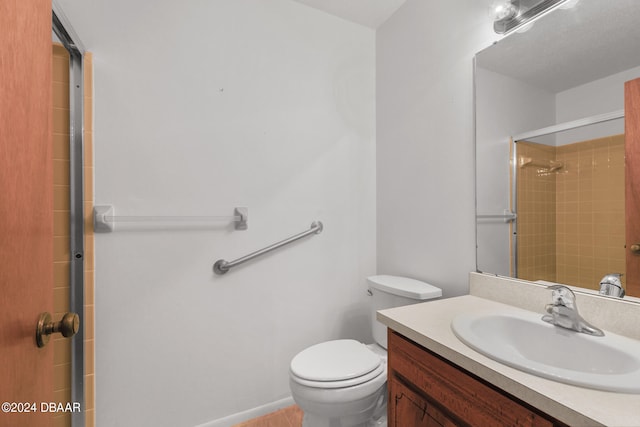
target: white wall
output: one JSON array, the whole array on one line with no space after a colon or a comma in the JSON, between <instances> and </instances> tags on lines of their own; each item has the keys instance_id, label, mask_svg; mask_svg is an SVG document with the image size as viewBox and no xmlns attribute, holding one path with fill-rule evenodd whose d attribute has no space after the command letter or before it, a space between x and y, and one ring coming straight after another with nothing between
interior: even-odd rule
<instances>
[{"instance_id":1,"label":"white wall","mask_svg":"<svg viewBox=\"0 0 640 427\"><path fill-rule=\"evenodd\" d=\"M482 215L498 215L509 209L510 191L509 179L510 165L509 148L511 136L555 124L555 95L512 78L478 67L476 71L476 136L477 212ZM508 224L498 219L484 219L477 222L477 264L480 271L509 276L511 259L509 242L511 238Z\"/></svg>"},{"instance_id":2,"label":"white wall","mask_svg":"<svg viewBox=\"0 0 640 427\"><path fill-rule=\"evenodd\" d=\"M556 94L556 119L557 123L565 122L624 109L624 82L640 77L640 67L636 67L562 92ZM557 144L561 145L617 134L624 133L624 120L620 119L595 126L591 126L561 133L557 135Z\"/></svg>"},{"instance_id":3,"label":"white wall","mask_svg":"<svg viewBox=\"0 0 640 427\"><path fill-rule=\"evenodd\" d=\"M96 236L96 366L97 422L98 426L194 426L289 396L288 363L299 350L318 341L341 337L371 340L365 277L375 273L375 32L288 0L206 0L135 2L128 0L63 0L62 5L86 47L95 54L95 204L113 204L120 215L231 215L234 206L249 206L249 231L234 231L225 226L211 230L129 231ZM218 277L211 272L212 263L219 258L234 259L308 228L313 220L324 221L325 232Z\"/></svg>"},{"instance_id":4,"label":"white wall","mask_svg":"<svg viewBox=\"0 0 640 427\"><path fill-rule=\"evenodd\" d=\"M377 159L378 273L403 274L425 280L443 288L445 297L468 293L468 272L475 269L475 249L473 72L472 61L474 54L498 38L492 31L492 20L488 13L490 1L464 0L408 0L376 33L377 110Z\"/></svg>"}]
</instances>

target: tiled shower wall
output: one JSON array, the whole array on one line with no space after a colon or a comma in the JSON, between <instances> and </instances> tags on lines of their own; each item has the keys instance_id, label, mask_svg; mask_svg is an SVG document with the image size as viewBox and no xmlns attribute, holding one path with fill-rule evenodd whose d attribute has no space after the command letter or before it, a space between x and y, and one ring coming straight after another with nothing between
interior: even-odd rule
<instances>
[{"instance_id":1,"label":"tiled shower wall","mask_svg":"<svg viewBox=\"0 0 640 427\"><path fill-rule=\"evenodd\" d=\"M571 285L597 289L601 278L608 273L625 273L624 230L624 134L555 147L525 142L518 143L517 191L518 197L518 277L529 280L548 280ZM536 164L548 165L550 161L561 162L563 167L554 172L545 167L529 166L520 167L522 157L531 157Z\"/></svg>"},{"instance_id":2,"label":"tiled shower wall","mask_svg":"<svg viewBox=\"0 0 640 427\"><path fill-rule=\"evenodd\" d=\"M54 43L52 48L53 60L52 72L53 90L53 128L54 212L54 319L60 319L69 309L69 273L70 259L69 244L70 186L69 161L69 54L62 45ZM94 282L93 229L91 219L93 200L92 97L92 57L90 53L85 53L84 75L85 84L84 172L85 186L84 191L85 229L85 314L84 318L85 340L85 405L86 427L94 427L94 323L93 298ZM57 336L52 339L54 347L54 401L65 403L71 400L70 340ZM54 427L67 427L71 425L70 413L59 413L54 416Z\"/></svg>"},{"instance_id":3,"label":"tiled shower wall","mask_svg":"<svg viewBox=\"0 0 640 427\"><path fill-rule=\"evenodd\" d=\"M601 278L608 273L625 273L625 180L624 157L624 135L613 136L557 147L557 159L565 163L566 172L557 174L556 204L557 208L557 282L598 289Z\"/></svg>"}]
</instances>

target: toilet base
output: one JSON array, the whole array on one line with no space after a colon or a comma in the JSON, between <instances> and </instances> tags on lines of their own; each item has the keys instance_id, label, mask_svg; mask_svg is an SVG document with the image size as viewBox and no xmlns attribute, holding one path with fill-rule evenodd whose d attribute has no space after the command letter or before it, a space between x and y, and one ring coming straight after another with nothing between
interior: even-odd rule
<instances>
[{"instance_id":1,"label":"toilet base","mask_svg":"<svg viewBox=\"0 0 640 427\"><path fill-rule=\"evenodd\" d=\"M387 390L386 381L374 393L365 395L355 399L341 400L339 390L334 389L325 394L320 390L316 390L320 396L334 398L329 402L322 402L318 399L310 400L297 393L293 394L294 399L298 405L304 412L302 427L387 427L386 413L387 409Z\"/></svg>"},{"instance_id":2,"label":"toilet base","mask_svg":"<svg viewBox=\"0 0 640 427\"><path fill-rule=\"evenodd\" d=\"M332 419L328 419L324 417L319 417L313 414L305 413L303 419L302 427L387 427L387 419L386 414L375 420L370 420L363 423L359 423L353 424L349 423L349 420Z\"/></svg>"}]
</instances>

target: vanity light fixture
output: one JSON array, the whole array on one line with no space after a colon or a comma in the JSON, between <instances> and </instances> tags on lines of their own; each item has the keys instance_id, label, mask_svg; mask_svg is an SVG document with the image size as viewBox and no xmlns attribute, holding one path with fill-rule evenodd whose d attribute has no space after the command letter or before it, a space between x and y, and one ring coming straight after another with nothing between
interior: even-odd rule
<instances>
[{"instance_id":1,"label":"vanity light fixture","mask_svg":"<svg viewBox=\"0 0 640 427\"><path fill-rule=\"evenodd\" d=\"M498 1L494 1L491 6L491 12L493 16L495 21L505 21L510 20L516 17L520 11L519 0L500 0Z\"/></svg>"},{"instance_id":2,"label":"vanity light fixture","mask_svg":"<svg viewBox=\"0 0 640 427\"><path fill-rule=\"evenodd\" d=\"M516 17L520 11L520 0L500 0L498 1L494 1L491 5L491 14L493 15L494 21L507 21Z\"/></svg>"},{"instance_id":3,"label":"vanity light fixture","mask_svg":"<svg viewBox=\"0 0 640 427\"><path fill-rule=\"evenodd\" d=\"M499 34L504 34L522 27L526 25L530 26L533 22L557 7L567 6L565 8L574 7L579 0L501 0L495 1L492 5L492 11L494 18L494 31Z\"/></svg>"}]
</instances>

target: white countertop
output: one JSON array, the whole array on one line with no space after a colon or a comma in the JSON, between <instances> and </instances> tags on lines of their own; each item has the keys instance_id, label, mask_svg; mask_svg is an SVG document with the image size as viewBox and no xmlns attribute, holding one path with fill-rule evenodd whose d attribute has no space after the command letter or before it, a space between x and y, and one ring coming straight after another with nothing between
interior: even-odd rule
<instances>
[{"instance_id":1,"label":"white countertop","mask_svg":"<svg viewBox=\"0 0 640 427\"><path fill-rule=\"evenodd\" d=\"M390 328L457 365L570 426L595 426L640 427L640 394L628 394L607 392L578 387L557 382L532 375L507 366L488 358L463 344L453 333L450 326L452 320L457 314L483 310L491 310L497 312L507 312L521 309L508 305L471 295L434 301L379 311L376 318Z\"/></svg>"}]
</instances>

